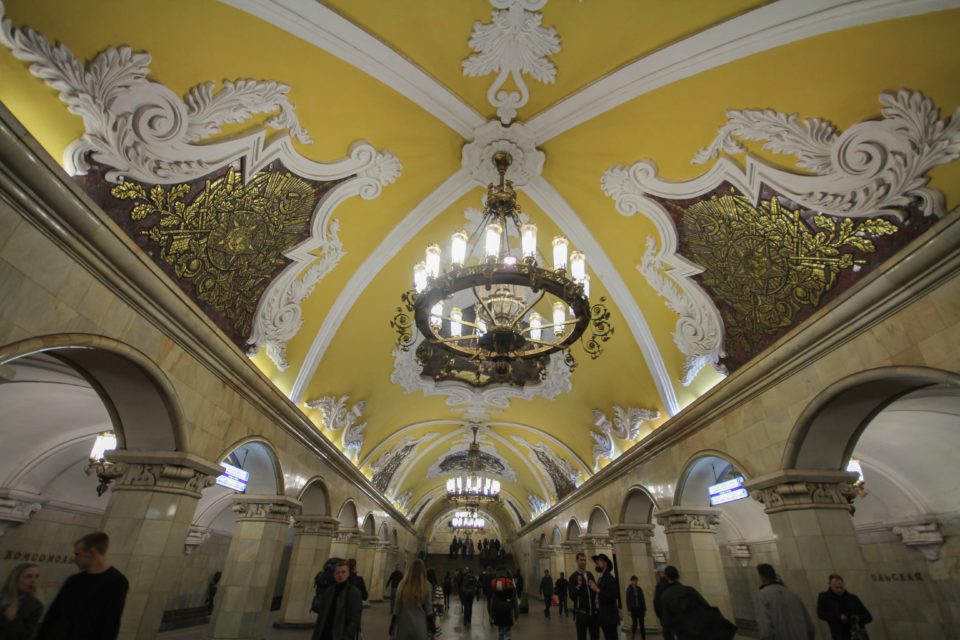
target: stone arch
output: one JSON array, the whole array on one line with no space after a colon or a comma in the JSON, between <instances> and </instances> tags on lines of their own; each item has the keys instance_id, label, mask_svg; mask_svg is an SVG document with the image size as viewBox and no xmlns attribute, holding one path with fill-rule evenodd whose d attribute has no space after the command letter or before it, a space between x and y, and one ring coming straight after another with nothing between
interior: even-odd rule
<instances>
[{"instance_id":1,"label":"stone arch","mask_svg":"<svg viewBox=\"0 0 960 640\"><path fill-rule=\"evenodd\" d=\"M285 491L284 477L279 456L275 447L269 440L256 436L251 436L242 439L227 447L217 458L217 462L228 462L231 456L238 456L240 452L247 452L247 458L241 461L245 465L249 459L250 464L256 465L255 469L261 471L255 479L254 470L243 468L251 472L250 483L247 490L249 494L270 495L283 495Z\"/></svg>"},{"instance_id":2,"label":"stone arch","mask_svg":"<svg viewBox=\"0 0 960 640\"><path fill-rule=\"evenodd\" d=\"M337 517L340 523L340 526L344 528L357 529L359 522L358 515L355 501L351 498L347 498L339 509Z\"/></svg>"},{"instance_id":3,"label":"stone arch","mask_svg":"<svg viewBox=\"0 0 960 640\"><path fill-rule=\"evenodd\" d=\"M676 484L672 506L706 506L700 501L694 501L698 504L692 504L688 484L692 477L698 472L703 470L705 461L716 460L725 462L743 474L745 479L749 479L755 475L736 459L725 452L711 449L705 449L693 454L685 464ZM683 499L686 493L687 499Z\"/></svg>"},{"instance_id":4,"label":"stone arch","mask_svg":"<svg viewBox=\"0 0 960 640\"><path fill-rule=\"evenodd\" d=\"M388 542L389 540L389 533L388 528L386 522L382 522L379 529L378 533L378 537L381 541Z\"/></svg>"},{"instance_id":5,"label":"stone arch","mask_svg":"<svg viewBox=\"0 0 960 640\"><path fill-rule=\"evenodd\" d=\"M89 334L58 334L24 340L0 347L0 364L9 366L22 357L43 354L65 363L80 374L96 392L104 403L117 438L118 448L151 450L187 450L187 433L184 423L182 407L174 387L160 367L144 354L129 345L104 336Z\"/></svg>"},{"instance_id":6,"label":"stone arch","mask_svg":"<svg viewBox=\"0 0 960 640\"><path fill-rule=\"evenodd\" d=\"M331 511L329 492L323 479L316 475L305 485L298 498L302 504L302 513L305 515L330 515Z\"/></svg>"},{"instance_id":7,"label":"stone arch","mask_svg":"<svg viewBox=\"0 0 960 640\"><path fill-rule=\"evenodd\" d=\"M538 541L538 548L544 548L546 545L547 538L546 533L541 533L541 534Z\"/></svg>"},{"instance_id":8,"label":"stone arch","mask_svg":"<svg viewBox=\"0 0 960 640\"><path fill-rule=\"evenodd\" d=\"M635 486L630 488L624 500L621 508L619 522L622 524L651 524L653 521L653 512L658 508L655 500L646 489L641 486Z\"/></svg>"},{"instance_id":9,"label":"stone arch","mask_svg":"<svg viewBox=\"0 0 960 640\"><path fill-rule=\"evenodd\" d=\"M843 470L866 426L885 408L900 398L920 389L933 386L960 387L960 375L943 370L921 367L896 366L878 368L857 373L837 381L819 394L803 411L790 434L782 459L782 468Z\"/></svg>"},{"instance_id":10,"label":"stone arch","mask_svg":"<svg viewBox=\"0 0 960 640\"><path fill-rule=\"evenodd\" d=\"M575 518L571 518L567 524L566 537L566 541L575 541L579 540L582 534L582 529L579 523Z\"/></svg>"},{"instance_id":11,"label":"stone arch","mask_svg":"<svg viewBox=\"0 0 960 640\"><path fill-rule=\"evenodd\" d=\"M371 536L376 536L377 530L376 520L372 512L369 512L365 517L361 528L364 535Z\"/></svg>"},{"instance_id":12,"label":"stone arch","mask_svg":"<svg viewBox=\"0 0 960 640\"><path fill-rule=\"evenodd\" d=\"M562 537L561 532L558 526L554 526L551 536L551 540L550 545L555 546L560 545L562 541Z\"/></svg>"},{"instance_id":13,"label":"stone arch","mask_svg":"<svg viewBox=\"0 0 960 640\"><path fill-rule=\"evenodd\" d=\"M599 505L595 505L592 510L589 517L588 522L587 532L591 534L603 534L607 532L612 524L611 520L605 509Z\"/></svg>"}]
</instances>

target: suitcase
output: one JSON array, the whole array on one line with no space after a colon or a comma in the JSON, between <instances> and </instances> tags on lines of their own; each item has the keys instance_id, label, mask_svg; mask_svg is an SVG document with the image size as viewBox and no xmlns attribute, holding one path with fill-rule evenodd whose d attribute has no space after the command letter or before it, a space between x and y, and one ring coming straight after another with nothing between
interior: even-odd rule
<instances>
[{"instance_id":1,"label":"suitcase","mask_svg":"<svg viewBox=\"0 0 960 640\"><path fill-rule=\"evenodd\" d=\"M526 595L522 595L520 599L519 604L519 613L529 613L529 603Z\"/></svg>"}]
</instances>

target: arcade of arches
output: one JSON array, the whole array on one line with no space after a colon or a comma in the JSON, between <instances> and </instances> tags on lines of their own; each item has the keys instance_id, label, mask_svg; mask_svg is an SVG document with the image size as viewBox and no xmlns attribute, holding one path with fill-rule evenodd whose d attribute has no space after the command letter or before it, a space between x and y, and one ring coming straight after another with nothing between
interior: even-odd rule
<instances>
[{"instance_id":1,"label":"arcade of arches","mask_svg":"<svg viewBox=\"0 0 960 640\"><path fill-rule=\"evenodd\" d=\"M40 599L48 604L73 567L72 541L97 529L111 535L110 560L130 581L120 637L151 638L192 624L201 638L252 639L312 626L313 577L329 556L356 558L378 608L394 565L445 554L455 532L444 480L470 468L471 426L476 426L481 471L501 482L500 501L480 508L487 538L498 538L533 599L542 572L571 572L578 551L612 556L621 587L635 574L650 601L658 569L671 564L748 637L756 634L757 564L770 563L811 610L833 572L872 610L871 638L957 637L960 614L960 96L959 3L950 0L795 2L484 0L457 2L353 0L176 0L154 3L7 0L0 7L0 579L25 560L41 567ZM508 176L542 240L561 234L586 255L594 297L604 296L614 331L597 360L574 345L575 369L556 358L523 387L426 375L413 352L398 348L391 324L423 248L473 224L490 176L489 157L502 149L515 157ZM716 501L711 488L729 480L742 498ZM109 432L116 447L91 460L93 444ZM217 482L232 467L242 479Z\"/></svg>"}]
</instances>

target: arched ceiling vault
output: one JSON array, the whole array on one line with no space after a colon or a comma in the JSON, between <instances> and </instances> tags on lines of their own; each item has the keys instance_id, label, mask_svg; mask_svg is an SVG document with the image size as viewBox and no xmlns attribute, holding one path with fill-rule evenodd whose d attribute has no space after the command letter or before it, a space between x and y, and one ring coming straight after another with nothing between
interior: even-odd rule
<instances>
[{"instance_id":1,"label":"arched ceiling vault","mask_svg":"<svg viewBox=\"0 0 960 640\"><path fill-rule=\"evenodd\" d=\"M872 269L957 203L960 190L959 150L914 160L918 172L901 183L929 185L902 194L885 192L882 171L865 186L857 183L857 142L876 143L891 154L960 147L951 114L960 102L960 61L952 44L960 22L959 0L765 2L761 0L568 2L537 0L497 1L512 8L495 17L490 1L240 0L150 3L13 0L0 5L5 21L0 50L0 101L78 181L104 210L224 331L389 497L411 514L429 499L417 522L435 517L445 508L440 489L475 419L484 425L481 444L516 508L501 507L500 524L530 517L626 450ZM562 233L587 254L593 297L606 296L615 334L597 361L574 349L579 365L572 374L550 369L546 382L521 389L471 389L424 379L395 348L390 322L425 247L468 225L465 210L480 208L485 188L463 149L506 141L523 151L530 179L518 182L521 208L539 225L541 242ZM255 284L240 293L223 284L219 298L200 292L201 275L224 284L228 268L200 254L200 277L183 268L191 250L162 239L199 231L166 215L153 197L203 208L198 194L210 188L228 198L271 197L271 183L301 199L297 223L282 219L281 234L269 235L258 220L278 213L234 208L220 223L248 234L256 251L228 256ZM848 240L826 234L851 260L849 271L824 271L825 286L801 281L780 250L826 229L817 211L858 224ZM494 25L516 19L528 21L523 72L509 73L518 60L496 58L476 34L508 37ZM61 95L30 72L55 80L64 70L44 58L43 42L61 42L82 83ZM740 295L753 283L780 283L787 299ZM896 125L903 121L942 123L922 131ZM119 164L140 156L159 160L140 168ZM517 91L516 113L497 96ZM843 197L872 191L870 206ZM808 195L826 190L832 202L811 203ZM115 123L116 135L95 130L100 121ZM155 116L124 121L124 109ZM771 320L766 309L792 310ZM529 160L544 152L542 170ZM130 151L131 139L149 141Z\"/></svg>"}]
</instances>

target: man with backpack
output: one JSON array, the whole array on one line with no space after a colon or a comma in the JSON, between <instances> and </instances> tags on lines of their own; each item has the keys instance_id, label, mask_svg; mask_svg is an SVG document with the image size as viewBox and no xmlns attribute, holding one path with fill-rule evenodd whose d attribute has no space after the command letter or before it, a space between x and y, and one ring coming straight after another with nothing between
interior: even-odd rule
<instances>
[{"instance_id":1,"label":"man with backpack","mask_svg":"<svg viewBox=\"0 0 960 640\"><path fill-rule=\"evenodd\" d=\"M664 627L670 629L679 640L733 640L737 627L724 618L717 608L709 605L698 591L692 587L679 583L679 573L675 566L668 566L663 570L668 583L661 593L661 602Z\"/></svg>"},{"instance_id":2,"label":"man with backpack","mask_svg":"<svg viewBox=\"0 0 960 640\"><path fill-rule=\"evenodd\" d=\"M493 625L498 626L498 640L511 640L511 631L514 621L519 617L519 597L514 583L508 571L500 566L491 582L491 595L488 601L488 612Z\"/></svg>"},{"instance_id":3,"label":"man with backpack","mask_svg":"<svg viewBox=\"0 0 960 640\"><path fill-rule=\"evenodd\" d=\"M473 600L476 598L478 587L478 581L477 576L473 573L471 568L467 567L461 580L461 584L459 594L462 606L464 625L471 625Z\"/></svg>"}]
</instances>

